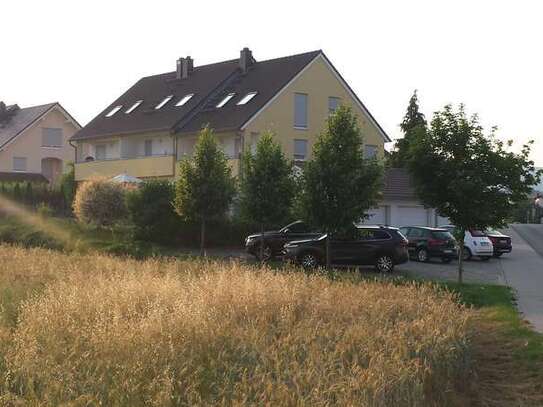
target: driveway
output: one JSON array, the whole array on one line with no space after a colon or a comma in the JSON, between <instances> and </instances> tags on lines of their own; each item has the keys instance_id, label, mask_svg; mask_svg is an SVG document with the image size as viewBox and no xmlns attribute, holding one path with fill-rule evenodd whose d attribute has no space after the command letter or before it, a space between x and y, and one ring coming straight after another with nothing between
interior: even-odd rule
<instances>
[{"instance_id":1,"label":"driveway","mask_svg":"<svg viewBox=\"0 0 543 407\"><path fill-rule=\"evenodd\" d=\"M506 283L516 290L519 309L536 330L543 333L543 225L519 225L513 225L505 232L511 235L513 243L513 252L511 256L503 256L501 263L504 272Z\"/></svg>"}]
</instances>

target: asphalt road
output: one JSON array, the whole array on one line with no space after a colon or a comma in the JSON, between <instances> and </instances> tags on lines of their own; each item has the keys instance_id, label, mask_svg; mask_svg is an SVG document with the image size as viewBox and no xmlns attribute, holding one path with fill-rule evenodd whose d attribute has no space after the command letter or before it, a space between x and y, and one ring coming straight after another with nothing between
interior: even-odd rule
<instances>
[{"instance_id":1,"label":"asphalt road","mask_svg":"<svg viewBox=\"0 0 543 407\"><path fill-rule=\"evenodd\" d=\"M526 225L516 224L504 232L508 234L512 237L513 251L510 255L504 255L500 260L500 264L507 284L514 288L517 294L518 307L525 317L533 326L538 331L543 332L543 225Z\"/></svg>"}]
</instances>

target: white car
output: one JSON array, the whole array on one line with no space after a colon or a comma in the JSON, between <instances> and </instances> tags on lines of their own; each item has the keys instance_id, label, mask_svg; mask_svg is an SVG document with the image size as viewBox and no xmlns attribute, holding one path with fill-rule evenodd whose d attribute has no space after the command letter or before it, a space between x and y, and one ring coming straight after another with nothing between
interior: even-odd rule
<instances>
[{"instance_id":1,"label":"white car","mask_svg":"<svg viewBox=\"0 0 543 407\"><path fill-rule=\"evenodd\" d=\"M492 242L483 231L475 230L466 230L464 238L464 245L463 260L470 260L474 256L478 257L482 260L486 261L490 259L493 255L494 250ZM454 235L455 225L445 225L440 227L448 230Z\"/></svg>"}]
</instances>

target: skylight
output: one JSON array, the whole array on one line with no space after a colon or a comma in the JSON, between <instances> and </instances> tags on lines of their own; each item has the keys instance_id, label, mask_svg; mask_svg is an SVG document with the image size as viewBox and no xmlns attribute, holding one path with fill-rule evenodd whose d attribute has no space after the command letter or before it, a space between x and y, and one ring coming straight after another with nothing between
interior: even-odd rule
<instances>
[{"instance_id":1,"label":"skylight","mask_svg":"<svg viewBox=\"0 0 543 407\"><path fill-rule=\"evenodd\" d=\"M257 95L257 92L255 91L247 94L239 101L238 101L237 105L243 105L248 103L253 98Z\"/></svg>"},{"instance_id":2,"label":"skylight","mask_svg":"<svg viewBox=\"0 0 543 407\"><path fill-rule=\"evenodd\" d=\"M139 100L135 102L130 108L125 111L125 114L129 114L135 110L143 101L144 100Z\"/></svg>"},{"instance_id":3,"label":"skylight","mask_svg":"<svg viewBox=\"0 0 543 407\"><path fill-rule=\"evenodd\" d=\"M195 94L188 94L179 100L175 106L182 106L188 102L194 95Z\"/></svg>"},{"instance_id":4,"label":"skylight","mask_svg":"<svg viewBox=\"0 0 543 407\"><path fill-rule=\"evenodd\" d=\"M159 110L161 108L170 101L173 97L173 95L170 95L166 97L156 106L155 105L155 110Z\"/></svg>"},{"instance_id":5,"label":"skylight","mask_svg":"<svg viewBox=\"0 0 543 407\"><path fill-rule=\"evenodd\" d=\"M110 112L106 114L106 117L110 117L117 113L123 106L121 105L117 105L119 106L115 106Z\"/></svg>"},{"instance_id":6,"label":"skylight","mask_svg":"<svg viewBox=\"0 0 543 407\"><path fill-rule=\"evenodd\" d=\"M216 108L220 108L222 107L231 99L235 96L235 93L230 93L220 101L216 106Z\"/></svg>"}]
</instances>

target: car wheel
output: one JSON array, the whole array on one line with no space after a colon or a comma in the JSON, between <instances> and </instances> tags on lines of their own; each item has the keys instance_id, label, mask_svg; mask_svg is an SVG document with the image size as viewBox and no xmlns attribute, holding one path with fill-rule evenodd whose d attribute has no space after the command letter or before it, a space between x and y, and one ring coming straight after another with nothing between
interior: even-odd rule
<instances>
[{"instance_id":1,"label":"car wheel","mask_svg":"<svg viewBox=\"0 0 543 407\"><path fill-rule=\"evenodd\" d=\"M392 272L394 268L394 264L393 260L390 256L384 255L382 255L377 258L375 266L376 270L381 273L388 273Z\"/></svg>"},{"instance_id":2,"label":"car wheel","mask_svg":"<svg viewBox=\"0 0 543 407\"><path fill-rule=\"evenodd\" d=\"M270 246L268 245L264 246L261 259L260 256L260 246L257 250L257 259L261 261L269 261L273 256L272 250Z\"/></svg>"},{"instance_id":3,"label":"car wheel","mask_svg":"<svg viewBox=\"0 0 543 407\"><path fill-rule=\"evenodd\" d=\"M471 259L472 255L471 251L468 247L464 247L463 254L463 260L465 261L469 261Z\"/></svg>"},{"instance_id":4,"label":"car wheel","mask_svg":"<svg viewBox=\"0 0 543 407\"><path fill-rule=\"evenodd\" d=\"M482 256L479 258L483 261L487 261L490 260L491 256Z\"/></svg>"},{"instance_id":5,"label":"car wheel","mask_svg":"<svg viewBox=\"0 0 543 407\"><path fill-rule=\"evenodd\" d=\"M446 264L450 263L452 260L452 258L450 257L442 257L441 261Z\"/></svg>"},{"instance_id":6,"label":"car wheel","mask_svg":"<svg viewBox=\"0 0 543 407\"><path fill-rule=\"evenodd\" d=\"M319 260L317 256L313 253L305 253L301 255L300 254L299 261L300 265L305 268L309 269L310 268L316 268L319 264Z\"/></svg>"},{"instance_id":7,"label":"car wheel","mask_svg":"<svg viewBox=\"0 0 543 407\"><path fill-rule=\"evenodd\" d=\"M429 259L428 255L428 251L424 248L419 248L416 254L416 257L417 261L422 262L427 262Z\"/></svg>"}]
</instances>

